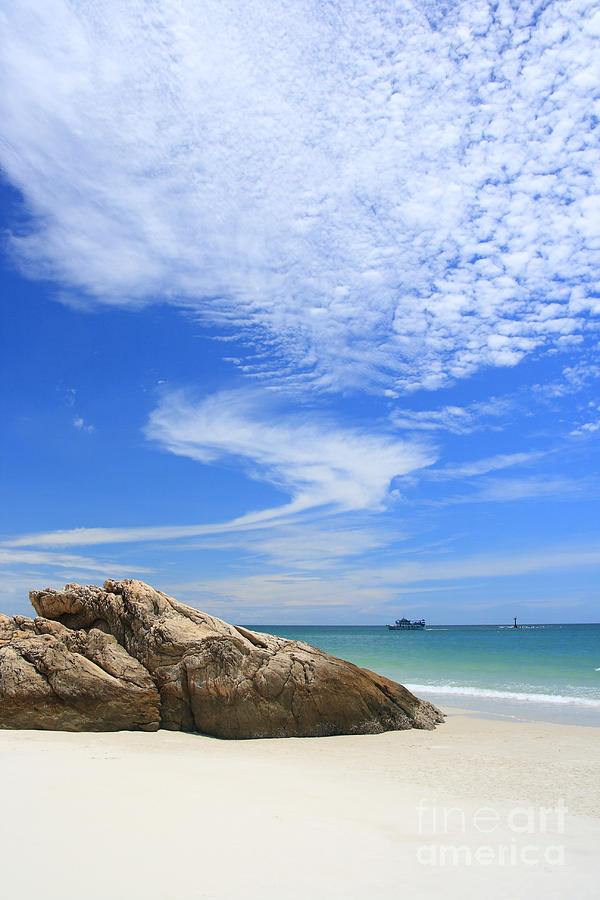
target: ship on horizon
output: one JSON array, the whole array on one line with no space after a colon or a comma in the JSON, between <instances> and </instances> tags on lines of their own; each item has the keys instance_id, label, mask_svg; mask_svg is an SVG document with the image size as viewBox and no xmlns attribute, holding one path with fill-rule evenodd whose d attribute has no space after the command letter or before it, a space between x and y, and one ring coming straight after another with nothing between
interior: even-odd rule
<instances>
[{"instance_id":1,"label":"ship on horizon","mask_svg":"<svg viewBox=\"0 0 600 900\"><path fill-rule=\"evenodd\" d=\"M389 623L386 627L390 630L421 630L425 629L425 619L415 620L411 620L407 618L395 619L395 624L391 625Z\"/></svg>"}]
</instances>

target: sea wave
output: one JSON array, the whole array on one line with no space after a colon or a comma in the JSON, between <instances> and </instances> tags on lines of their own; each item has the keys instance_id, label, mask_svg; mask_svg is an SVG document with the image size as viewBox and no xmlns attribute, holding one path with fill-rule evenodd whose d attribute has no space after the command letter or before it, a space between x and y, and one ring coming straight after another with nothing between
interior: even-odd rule
<instances>
[{"instance_id":1,"label":"sea wave","mask_svg":"<svg viewBox=\"0 0 600 900\"><path fill-rule=\"evenodd\" d=\"M415 693L428 693L470 696L492 699L522 701L520 702L547 704L574 705L600 709L600 699L593 699L581 697L539 693L530 693L479 688L456 685L406 684L407 689Z\"/></svg>"}]
</instances>

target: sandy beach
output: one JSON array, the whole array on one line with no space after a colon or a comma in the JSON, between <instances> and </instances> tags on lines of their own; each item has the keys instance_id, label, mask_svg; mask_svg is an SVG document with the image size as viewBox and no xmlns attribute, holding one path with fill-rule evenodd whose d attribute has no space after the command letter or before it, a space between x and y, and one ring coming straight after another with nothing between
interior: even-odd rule
<instances>
[{"instance_id":1,"label":"sandy beach","mask_svg":"<svg viewBox=\"0 0 600 900\"><path fill-rule=\"evenodd\" d=\"M79 734L33 731L1 731L0 742L3 778L0 846L4 895L12 900L90 898L306 898L485 897L492 898L590 898L598 896L598 848L600 844L600 753L597 728L497 721L450 709L446 723L433 732L413 731L353 737L228 741L175 732Z\"/></svg>"}]
</instances>

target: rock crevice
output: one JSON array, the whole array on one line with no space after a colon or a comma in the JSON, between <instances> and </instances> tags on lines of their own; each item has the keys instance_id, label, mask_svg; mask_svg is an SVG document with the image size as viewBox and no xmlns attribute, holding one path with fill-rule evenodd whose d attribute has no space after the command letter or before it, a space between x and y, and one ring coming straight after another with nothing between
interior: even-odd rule
<instances>
[{"instance_id":1,"label":"rock crevice","mask_svg":"<svg viewBox=\"0 0 600 900\"><path fill-rule=\"evenodd\" d=\"M160 698L154 682L147 670L127 653L114 637L94 628L89 631L72 630L57 622L42 618L0 616L0 727L9 728L56 729L74 731L99 731L133 729L156 730L160 722Z\"/></svg>"}]
</instances>

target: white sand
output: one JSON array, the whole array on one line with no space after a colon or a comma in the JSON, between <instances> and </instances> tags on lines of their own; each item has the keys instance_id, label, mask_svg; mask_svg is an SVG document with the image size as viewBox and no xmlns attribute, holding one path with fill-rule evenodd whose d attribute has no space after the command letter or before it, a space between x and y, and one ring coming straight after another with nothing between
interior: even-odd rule
<instances>
[{"instance_id":1,"label":"white sand","mask_svg":"<svg viewBox=\"0 0 600 900\"><path fill-rule=\"evenodd\" d=\"M504 900L527 898L598 898L600 894L600 729L583 727L491 721L455 712L434 732L399 732L373 736L228 742L178 733L78 734L0 731L2 778L0 829L1 896L7 900L119 898L284 898L488 898ZM561 803L569 809L562 818Z\"/></svg>"}]
</instances>

